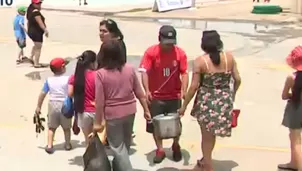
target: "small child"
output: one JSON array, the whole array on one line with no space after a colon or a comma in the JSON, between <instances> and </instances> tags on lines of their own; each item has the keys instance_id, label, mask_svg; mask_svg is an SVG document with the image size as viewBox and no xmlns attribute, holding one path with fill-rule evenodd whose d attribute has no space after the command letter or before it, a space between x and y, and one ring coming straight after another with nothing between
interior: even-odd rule
<instances>
[{"instance_id":1,"label":"small child","mask_svg":"<svg viewBox=\"0 0 302 171\"><path fill-rule=\"evenodd\" d=\"M38 101L37 107L35 113L36 114L40 114L42 105L45 98L47 94L49 94L48 113L47 118L48 116L48 142L45 151L49 154L54 153L53 145L54 135L56 130L60 125L63 129L65 138L65 150L68 151L72 149L70 141L71 137L71 131L72 123L71 119L66 118L61 112L62 107L65 99L68 95L68 84L69 76L64 76L65 70L66 72L65 65L65 60L61 58L54 58L50 63L50 68L54 75L55 76L48 77L45 82L42 91L39 96Z\"/></svg>"},{"instance_id":2,"label":"small child","mask_svg":"<svg viewBox=\"0 0 302 171\"><path fill-rule=\"evenodd\" d=\"M17 11L18 13L14 19L14 24L13 22L15 36L16 38L17 43L20 49L17 60L16 59L17 64L20 64L24 58L25 59L27 58L24 56L24 52L23 50L26 46L26 30L24 26L24 17L26 13L27 9L25 6L20 6Z\"/></svg>"}]
</instances>

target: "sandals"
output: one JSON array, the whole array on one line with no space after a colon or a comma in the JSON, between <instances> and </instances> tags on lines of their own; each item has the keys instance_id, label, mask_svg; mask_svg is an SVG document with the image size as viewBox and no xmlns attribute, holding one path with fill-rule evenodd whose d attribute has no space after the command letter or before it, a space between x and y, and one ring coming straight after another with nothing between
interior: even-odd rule
<instances>
[{"instance_id":1,"label":"sandals","mask_svg":"<svg viewBox=\"0 0 302 171\"><path fill-rule=\"evenodd\" d=\"M49 67L47 65L39 64L37 65L32 66L35 68L44 68Z\"/></svg>"},{"instance_id":2,"label":"sandals","mask_svg":"<svg viewBox=\"0 0 302 171\"><path fill-rule=\"evenodd\" d=\"M69 144L65 144L64 148L67 152L68 151L72 150L72 146L71 143L67 143Z\"/></svg>"},{"instance_id":3,"label":"sandals","mask_svg":"<svg viewBox=\"0 0 302 171\"><path fill-rule=\"evenodd\" d=\"M278 169L292 171L298 171L298 169L292 167L292 165L291 167L289 163L285 164L280 164L278 165Z\"/></svg>"},{"instance_id":4,"label":"sandals","mask_svg":"<svg viewBox=\"0 0 302 171\"><path fill-rule=\"evenodd\" d=\"M203 166L203 160L204 158L199 159L201 160L197 160L197 166L200 168L204 167Z\"/></svg>"},{"instance_id":5,"label":"sandals","mask_svg":"<svg viewBox=\"0 0 302 171\"><path fill-rule=\"evenodd\" d=\"M17 59L19 60L16 60L16 64L19 64L23 62L21 59Z\"/></svg>"},{"instance_id":6,"label":"sandals","mask_svg":"<svg viewBox=\"0 0 302 171\"><path fill-rule=\"evenodd\" d=\"M45 148L45 152L49 154L53 154L54 153L54 149L55 148L51 147L46 146Z\"/></svg>"}]
</instances>

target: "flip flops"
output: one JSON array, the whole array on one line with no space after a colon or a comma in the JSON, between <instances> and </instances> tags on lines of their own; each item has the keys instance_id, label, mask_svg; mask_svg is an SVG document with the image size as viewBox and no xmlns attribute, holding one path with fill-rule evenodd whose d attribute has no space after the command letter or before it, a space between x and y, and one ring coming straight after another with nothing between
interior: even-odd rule
<instances>
[{"instance_id":1,"label":"flip flops","mask_svg":"<svg viewBox=\"0 0 302 171\"><path fill-rule=\"evenodd\" d=\"M291 167L289 163L285 164L280 164L278 165L278 169L290 171L298 171L298 169L292 167L292 165Z\"/></svg>"},{"instance_id":2,"label":"flip flops","mask_svg":"<svg viewBox=\"0 0 302 171\"><path fill-rule=\"evenodd\" d=\"M39 65L35 65L32 67L37 68L45 68L49 66L42 64L37 64Z\"/></svg>"},{"instance_id":3,"label":"flip flops","mask_svg":"<svg viewBox=\"0 0 302 171\"><path fill-rule=\"evenodd\" d=\"M46 146L45 148L45 152L49 154L53 154L54 153L54 149L55 148L51 147Z\"/></svg>"}]
</instances>

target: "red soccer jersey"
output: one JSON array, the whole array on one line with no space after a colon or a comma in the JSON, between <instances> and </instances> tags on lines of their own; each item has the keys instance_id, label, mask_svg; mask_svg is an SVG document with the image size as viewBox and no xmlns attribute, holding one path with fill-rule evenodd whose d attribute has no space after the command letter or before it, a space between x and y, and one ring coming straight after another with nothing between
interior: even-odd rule
<instances>
[{"instance_id":1,"label":"red soccer jersey","mask_svg":"<svg viewBox=\"0 0 302 171\"><path fill-rule=\"evenodd\" d=\"M139 68L139 72L147 72L149 80L149 88L152 95L153 99L162 100L167 100L180 99L181 93L181 85L180 74L184 74L187 73L187 57L184 51L176 45L170 52L165 52L161 51L159 44L151 46L147 49L144 55Z\"/></svg>"}]
</instances>

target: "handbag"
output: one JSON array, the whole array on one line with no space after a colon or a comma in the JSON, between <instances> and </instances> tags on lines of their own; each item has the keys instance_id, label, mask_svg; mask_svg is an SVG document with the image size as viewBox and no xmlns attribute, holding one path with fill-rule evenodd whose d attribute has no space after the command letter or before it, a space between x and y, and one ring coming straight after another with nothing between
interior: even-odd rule
<instances>
[{"instance_id":1,"label":"handbag","mask_svg":"<svg viewBox=\"0 0 302 171\"><path fill-rule=\"evenodd\" d=\"M75 112L74 113L74 108L73 101L71 97L66 97L64 101L61 109L61 113L67 118L71 118L73 117Z\"/></svg>"},{"instance_id":2,"label":"handbag","mask_svg":"<svg viewBox=\"0 0 302 171\"><path fill-rule=\"evenodd\" d=\"M240 109L233 109L232 112L232 116L231 127L233 128L237 127L238 123L238 118L241 111Z\"/></svg>"}]
</instances>

